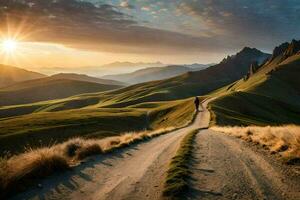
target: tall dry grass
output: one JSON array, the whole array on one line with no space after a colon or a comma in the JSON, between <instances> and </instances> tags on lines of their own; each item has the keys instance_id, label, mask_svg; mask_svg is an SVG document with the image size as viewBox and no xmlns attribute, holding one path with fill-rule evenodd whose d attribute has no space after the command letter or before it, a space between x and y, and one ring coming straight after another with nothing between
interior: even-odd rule
<instances>
[{"instance_id":1,"label":"tall dry grass","mask_svg":"<svg viewBox=\"0 0 300 200\"><path fill-rule=\"evenodd\" d=\"M283 160L290 164L300 164L300 126L292 125L287 125L285 126L271 126L261 127L257 126L241 127L212 127L211 129L241 138L247 141L259 144L268 149L273 153L276 153L282 156Z\"/></svg>"},{"instance_id":2,"label":"tall dry grass","mask_svg":"<svg viewBox=\"0 0 300 200\"><path fill-rule=\"evenodd\" d=\"M172 127L151 131L136 132L126 133L120 136L103 139L89 139L77 138L71 139L63 143L36 149L27 149L24 153L17 155L4 157L0 158L0 199L10 194L10 193L25 189L36 180L52 174L56 172L67 170L79 164L84 159L90 156L95 155L108 153L120 148L167 133L175 129Z\"/></svg>"}]
</instances>

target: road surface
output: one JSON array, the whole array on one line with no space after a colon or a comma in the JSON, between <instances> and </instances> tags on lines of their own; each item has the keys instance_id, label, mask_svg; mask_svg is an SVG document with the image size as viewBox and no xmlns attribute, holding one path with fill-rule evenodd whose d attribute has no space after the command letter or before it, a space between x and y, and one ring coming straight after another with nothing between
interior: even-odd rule
<instances>
[{"instance_id":1,"label":"road surface","mask_svg":"<svg viewBox=\"0 0 300 200\"><path fill-rule=\"evenodd\" d=\"M141 143L112 154L95 157L93 161L87 162L77 167L70 172L48 178L40 183L41 188L33 188L26 192L16 196L12 199L69 199L102 200L106 199L113 200L128 199L132 200L151 199L151 200L160 199L166 172L170 161L176 152L182 138L190 131L200 127L207 127L209 120L209 113L206 109L198 113L193 123L189 126L173 132L154 138L147 142Z\"/></svg>"},{"instance_id":2,"label":"road surface","mask_svg":"<svg viewBox=\"0 0 300 200\"><path fill-rule=\"evenodd\" d=\"M132 146L111 154L98 156L68 172L58 175L53 176L41 182L39 187L35 187L30 189L26 192L16 195L13 199L54 199L115 200L127 199L130 200L140 200L147 199L152 200L161 199L162 190L168 165L171 159L175 154L181 140L189 131L198 128L208 127L210 116L206 108L207 102L203 103L203 110L199 112L193 124L185 128L160 136L149 141ZM299 193L300 191L299 173L289 170L279 162L257 151L253 147L238 139L205 129L199 132L194 143L196 147L191 165L192 169L191 190L185 198L190 199L268 199L273 200L280 199L300 199Z\"/></svg>"},{"instance_id":3,"label":"road surface","mask_svg":"<svg viewBox=\"0 0 300 200\"><path fill-rule=\"evenodd\" d=\"M191 191L188 195L190 199L210 200L215 199L221 200L225 199L256 200L300 200L300 172L294 167L283 164L276 159L268 151L264 151L260 148L252 145L240 139L231 137L208 129L202 131L196 136L195 145L196 147L194 151L192 169L193 174L191 180Z\"/></svg>"}]
</instances>

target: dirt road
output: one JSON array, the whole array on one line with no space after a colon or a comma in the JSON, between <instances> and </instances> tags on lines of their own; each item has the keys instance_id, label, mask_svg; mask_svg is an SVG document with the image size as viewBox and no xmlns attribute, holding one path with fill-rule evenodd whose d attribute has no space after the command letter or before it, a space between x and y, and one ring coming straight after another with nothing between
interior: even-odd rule
<instances>
[{"instance_id":1,"label":"dirt road","mask_svg":"<svg viewBox=\"0 0 300 200\"><path fill-rule=\"evenodd\" d=\"M161 198L166 171L171 158L173 157L178 147L181 140L187 132L196 128L207 127L210 116L208 111L205 109L198 114L194 123L190 126L153 139L147 142L138 144L113 154L95 157L92 161L87 162L77 167L72 171L51 177L41 183L39 187L32 188L26 192L13 197L13 199L70 199L101 200L105 199L114 200L128 199L129 200L141 200L146 199L153 200ZM208 130L203 130L198 133L195 143L196 148L194 154L195 161L192 165L193 174L191 185L192 190L187 194L187 199L270 199L274 200L279 199L299 199L300 188L299 175L286 169L283 165L262 154L241 140Z\"/></svg>"},{"instance_id":2,"label":"dirt road","mask_svg":"<svg viewBox=\"0 0 300 200\"><path fill-rule=\"evenodd\" d=\"M95 199L99 200L106 199L113 200L128 199L132 200L137 199L139 200L144 199L160 199L163 186L165 173L171 158L173 157L181 140L184 135L195 128L207 126L209 121L209 114L206 110L203 112L199 112L193 124L185 128L155 138L147 142L136 145L110 155L98 156L94 160L81 165L70 172L51 177L40 183L41 188L34 188L24 193L17 195L12 199L86 199L84 200Z\"/></svg>"},{"instance_id":3,"label":"dirt road","mask_svg":"<svg viewBox=\"0 0 300 200\"><path fill-rule=\"evenodd\" d=\"M264 200L262 199L275 200L293 200L300 199L300 175L293 167L282 164L267 152L257 147L251 145L239 139L210 130L204 130L197 135L195 143L196 148L194 155L193 173L191 186L193 191L189 194L189 199L200 199L202 200L221 199Z\"/></svg>"}]
</instances>

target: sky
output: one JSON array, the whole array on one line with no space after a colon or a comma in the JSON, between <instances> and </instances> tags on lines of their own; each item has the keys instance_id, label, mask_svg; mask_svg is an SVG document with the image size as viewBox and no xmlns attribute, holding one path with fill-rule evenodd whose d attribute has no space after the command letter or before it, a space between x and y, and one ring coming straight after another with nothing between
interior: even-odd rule
<instances>
[{"instance_id":1,"label":"sky","mask_svg":"<svg viewBox=\"0 0 300 200\"><path fill-rule=\"evenodd\" d=\"M267 52L271 52L273 48L283 42L300 38L300 0L294 0L166 0L162 1L154 0L5 0L0 0L0 42L9 40L18 41L13 51L0 51L0 62L32 69L41 70L45 68L80 68L88 66L98 66L117 61L144 62L155 62L159 61L168 64L208 63L217 62L227 55L233 54L245 46L254 47Z\"/></svg>"}]
</instances>

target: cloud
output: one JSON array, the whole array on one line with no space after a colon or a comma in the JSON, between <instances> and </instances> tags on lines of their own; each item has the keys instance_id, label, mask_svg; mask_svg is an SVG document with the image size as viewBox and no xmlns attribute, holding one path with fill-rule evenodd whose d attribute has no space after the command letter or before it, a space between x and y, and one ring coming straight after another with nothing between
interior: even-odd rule
<instances>
[{"instance_id":1,"label":"cloud","mask_svg":"<svg viewBox=\"0 0 300 200\"><path fill-rule=\"evenodd\" d=\"M152 9L148 6L143 6L141 9L141 10L146 11L150 11Z\"/></svg>"},{"instance_id":2,"label":"cloud","mask_svg":"<svg viewBox=\"0 0 300 200\"><path fill-rule=\"evenodd\" d=\"M288 40L294 37L299 37L300 33L300 28L299 24L300 16L300 2L296 0L280 0L276 1L262 0L255 0L251 1L245 0L230 0L224 1L218 0L214 1L208 0L195 0L193 1L185 1L178 6L178 9L181 13L192 16L198 19L213 32L223 38L228 40L232 43L242 44L247 43L269 47L280 41Z\"/></svg>"},{"instance_id":3,"label":"cloud","mask_svg":"<svg viewBox=\"0 0 300 200\"><path fill-rule=\"evenodd\" d=\"M53 0L55 1L25 0L20 1L14 0L10 1L0 2L0 18L2 31L9 23L9 29L17 31L19 28L23 33L28 35L27 39L44 42L54 42L61 43L70 47L98 51L128 53L149 53L153 54L186 52L193 53L205 49L211 49L213 41L206 38L199 38L192 36L175 32L147 27L139 25L131 16L123 13L114 6L106 4L96 5L89 2L73 0Z\"/></svg>"},{"instance_id":4,"label":"cloud","mask_svg":"<svg viewBox=\"0 0 300 200\"><path fill-rule=\"evenodd\" d=\"M127 1L122 1L120 4L121 7L129 9L134 9L135 7L135 6L131 4Z\"/></svg>"},{"instance_id":5,"label":"cloud","mask_svg":"<svg viewBox=\"0 0 300 200\"><path fill-rule=\"evenodd\" d=\"M26 36L26 40L46 42L61 43L70 47L98 51L127 53L150 54L193 54L205 52L219 52L236 50L245 46L251 46L271 50L277 43L299 37L300 33L299 21L300 17L300 2L296 0L280 0L276 1L264 0L255 0L251 1L245 0L167 0L163 1L153 0L147 0L132 1L128 0L114 1L100 1L104 2L116 2L115 4L95 3L91 0L2 0L0 4L0 29L3 35L9 32L22 32L22 36Z\"/></svg>"}]
</instances>

